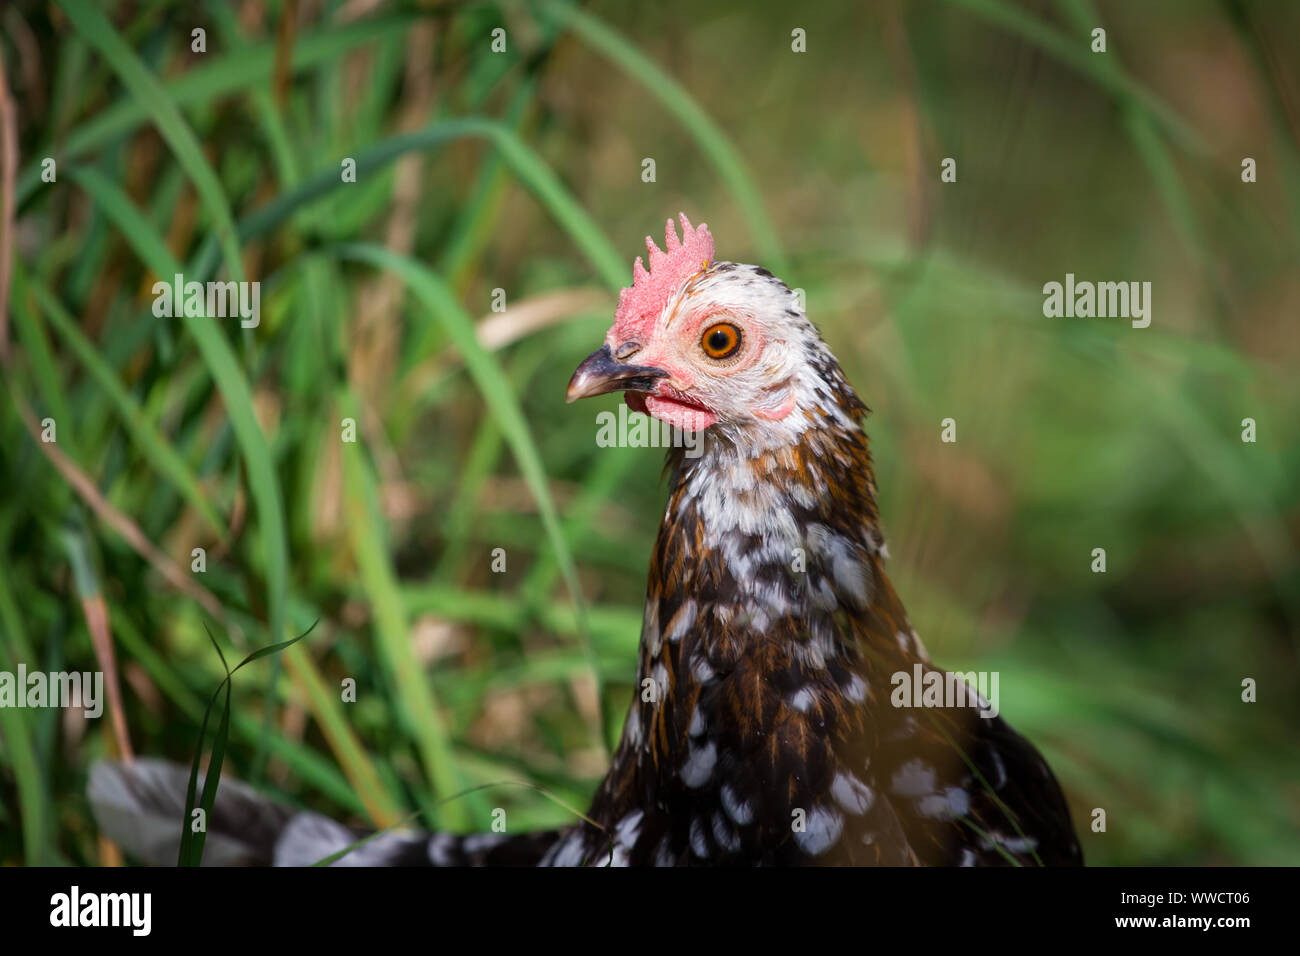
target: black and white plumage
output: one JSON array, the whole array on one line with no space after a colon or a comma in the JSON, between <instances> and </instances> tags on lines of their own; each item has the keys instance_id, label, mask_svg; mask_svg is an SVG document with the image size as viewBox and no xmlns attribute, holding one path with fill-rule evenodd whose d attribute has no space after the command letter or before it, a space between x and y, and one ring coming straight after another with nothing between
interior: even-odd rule
<instances>
[{"instance_id":1,"label":"black and white plumage","mask_svg":"<svg viewBox=\"0 0 1300 956\"><path fill-rule=\"evenodd\" d=\"M630 406L674 425L702 431L701 455L671 452L669 499L650 565L635 696L613 761L582 823L548 834L463 836L382 834L340 861L365 865L1057 865L1083 862L1063 794L1042 757L999 716L980 716L977 706L897 707L891 699L896 674L937 674L886 575L871 459L861 421L866 409L786 285L761 268L713 260L711 236L682 218L683 238L669 222L666 254L651 245L649 272L638 266L604 344L574 372L569 399L624 389ZM356 841L357 833L315 814L292 814L268 803L265 818L239 820L254 796L232 787L229 806L213 817L243 832L250 862L312 863ZM158 765L98 766L92 776L91 799L106 833L142 853L126 832L132 819L166 814L174 831L180 808L159 798ZM117 794L114 813L103 811L108 790Z\"/></svg>"}]
</instances>

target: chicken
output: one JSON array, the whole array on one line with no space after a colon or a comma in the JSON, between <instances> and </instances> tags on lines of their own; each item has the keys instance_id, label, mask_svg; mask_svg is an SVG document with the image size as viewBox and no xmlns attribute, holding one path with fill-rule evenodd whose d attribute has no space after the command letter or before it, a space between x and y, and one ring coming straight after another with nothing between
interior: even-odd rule
<instances>
[{"instance_id":1,"label":"chicken","mask_svg":"<svg viewBox=\"0 0 1300 956\"><path fill-rule=\"evenodd\" d=\"M1045 760L997 714L995 704L932 665L886 574L872 465L861 421L867 410L789 288L762 267L714 261L713 237L681 215L682 238L669 219L662 251L648 238L649 269L638 258L603 345L579 365L568 386L568 401L623 390L630 408L702 437L697 454L669 451L670 495L650 564L635 695L610 767L583 822L557 831L518 835L382 834L342 858L342 864L525 865L1055 865L1083 863L1066 802ZM286 812L223 780L212 825L231 837L217 862L311 863L354 843L357 833L317 814ZM106 831L140 853L142 820L181 818L183 771L151 762L97 765L91 779L92 802Z\"/></svg>"}]
</instances>

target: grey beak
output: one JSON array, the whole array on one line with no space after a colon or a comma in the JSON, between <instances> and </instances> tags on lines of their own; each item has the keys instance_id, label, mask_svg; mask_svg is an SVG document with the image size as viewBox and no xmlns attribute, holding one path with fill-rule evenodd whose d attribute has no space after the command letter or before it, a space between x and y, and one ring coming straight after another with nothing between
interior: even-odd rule
<instances>
[{"instance_id":1,"label":"grey beak","mask_svg":"<svg viewBox=\"0 0 1300 956\"><path fill-rule=\"evenodd\" d=\"M622 390L649 391L657 379L664 377L669 373L656 367L624 364L614 359L609 345L604 345L585 359L574 372L567 389L566 398L568 404L580 399Z\"/></svg>"}]
</instances>

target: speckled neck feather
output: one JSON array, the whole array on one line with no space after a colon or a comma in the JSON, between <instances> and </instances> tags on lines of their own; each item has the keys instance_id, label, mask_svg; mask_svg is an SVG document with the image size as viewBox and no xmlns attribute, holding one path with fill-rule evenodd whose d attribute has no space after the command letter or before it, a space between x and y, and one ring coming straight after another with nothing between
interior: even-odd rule
<instances>
[{"instance_id":1,"label":"speckled neck feather","mask_svg":"<svg viewBox=\"0 0 1300 956\"><path fill-rule=\"evenodd\" d=\"M709 429L700 458L670 452L671 490L650 567L636 691L619 748L589 813L598 825L574 828L546 854L550 864L937 864L1078 862L1079 855L1061 793L1038 754L999 718L979 719L972 710L903 711L890 706L890 674L931 665L885 572L872 465L861 420L866 410L811 325L805 347L802 418L785 426L792 441L774 445L772 433Z\"/></svg>"}]
</instances>

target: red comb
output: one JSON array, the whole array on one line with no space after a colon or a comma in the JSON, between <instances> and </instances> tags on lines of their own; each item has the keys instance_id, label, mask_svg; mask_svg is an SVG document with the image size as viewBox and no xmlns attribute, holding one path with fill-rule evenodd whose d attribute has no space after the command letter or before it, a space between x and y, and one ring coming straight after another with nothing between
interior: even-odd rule
<instances>
[{"instance_id":1,"label":"red comb","mask_svg":"<svg viewBox=\"0 0 1300 956\"><path fill-rule=\"evenodd\" d=\"M694 229L684 213L679 213L683 234L680 241L672 219L667 220L665 234L666 252L660 250L650 237L645 238L649 257L649 272L643 265L639 256L633 265L633 286L622 289L615 315L614 329L621 340L641 337L682 283L708 266L714 258L714 243L705 223Z\"/></svg>"}]
</instances>

